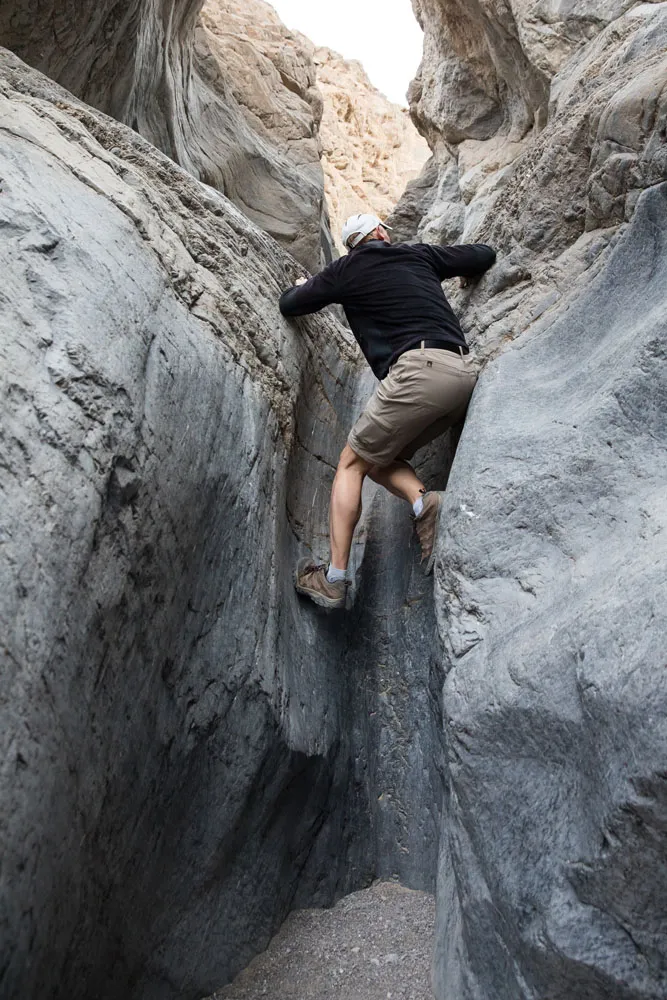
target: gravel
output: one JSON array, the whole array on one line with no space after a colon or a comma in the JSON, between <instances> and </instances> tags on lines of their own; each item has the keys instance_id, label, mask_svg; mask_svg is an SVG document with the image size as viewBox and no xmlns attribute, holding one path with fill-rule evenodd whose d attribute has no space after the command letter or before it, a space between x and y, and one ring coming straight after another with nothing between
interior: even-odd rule
<instances>
[{"instance_id":1,"label":"gravel","mask_svg":"<svg viewBox=\"0 0 667 1000\"><path fill-rule=\"evenodd\" d=\"M370 888L348 895L330 909L296 911L290 915L265 951L254 959L232 984L216 992L210 1000L258 1000L267 996L277 1000L432 1000L430 969L434 927L434 897L426 892L411 890L392 882L376 882Z\"/></svg>"}]
</instances>

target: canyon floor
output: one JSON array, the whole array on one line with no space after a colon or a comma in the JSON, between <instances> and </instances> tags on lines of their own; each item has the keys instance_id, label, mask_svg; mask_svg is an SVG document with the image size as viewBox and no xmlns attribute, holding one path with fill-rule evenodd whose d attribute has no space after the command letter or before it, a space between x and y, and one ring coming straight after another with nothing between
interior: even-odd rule
<instances>
[{"instance_id":1,"label":"canyon floor","mask_svg":"<svg viewBox=\"0 0 667 1000\"><path fill-rule=\"evenodd\" d=\"M434 927L434 898L428 893L410 890L391 882L376 882L373 886L345 897L330 909L297 911L290 915L270 944L230 985L216 992L209 1000L257 1000L268 997L278 1000L433 1000L430 972Z\"/></svg>"}]
</instances>

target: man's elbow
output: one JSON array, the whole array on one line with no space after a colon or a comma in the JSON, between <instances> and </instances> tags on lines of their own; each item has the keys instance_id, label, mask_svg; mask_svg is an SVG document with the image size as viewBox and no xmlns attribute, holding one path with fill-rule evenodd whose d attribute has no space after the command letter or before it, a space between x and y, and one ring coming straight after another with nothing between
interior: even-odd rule
<instances>
[{"instance_id":1,"label":"man's elbow","mask_svg":"<svg viewBox=\"0 0 667 1000\"><path fill-rule=\"evenodd\" d=\"M482 262L484 270L488 270L496 262L497 254L494 248L484 244L478 244L479 248L482 252Z\"/></svg>"},{"instance_id":2,"label":"man's elbow","mask_svg":"<svg viewBox=\"0 0 667 1000\"><path fill-rule=\"evenodd\" d=\"M284 317L293 317L298 315L298 311L295 307L293 300L294 287L282 293L279 300L279 310Z\"/></svg>"}]
</instances>

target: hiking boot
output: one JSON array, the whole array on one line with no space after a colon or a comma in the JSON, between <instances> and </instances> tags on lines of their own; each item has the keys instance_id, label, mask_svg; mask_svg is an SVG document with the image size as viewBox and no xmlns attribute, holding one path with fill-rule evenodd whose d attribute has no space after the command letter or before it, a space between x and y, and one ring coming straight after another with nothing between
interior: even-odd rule
<instances>
[{"instance_id":1,"label":"hiking boot","mask_svg":"<svg viewBox=\"0 0 667 1000\"><path fill-rule=\"evenodd\" d=\"M327 609L345 608L346 601L347 581L328 582L327 577L327 566L313 562L307 558L303 558L297 565L295 580L295 587L298 592L308 597L318 605Z\"/></svg>"},{"instance_id":2,"label":"hiking boot","mask_svg":"<svg viewBox=\"0 0 667 1000\"><path fill-rule=\"evenodd\" d=\"M441 496L438 492L430 491L423 496L423 511L415 520L415 525L421 548L421 564L425 563L425 575L430 574L433 568L435 555L434 550L435 540L437 536L439 517L442 504Z\"/></svg>"}]
</instances>

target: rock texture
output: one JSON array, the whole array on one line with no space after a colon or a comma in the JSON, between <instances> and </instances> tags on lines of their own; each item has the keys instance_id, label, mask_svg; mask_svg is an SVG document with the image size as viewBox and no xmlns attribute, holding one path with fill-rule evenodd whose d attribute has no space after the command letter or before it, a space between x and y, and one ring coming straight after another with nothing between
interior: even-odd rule
<instances>
[{"instance_id":1,"label":"rock texture","mask_svg":"<svg viewBox=\"0 0 667 1000\"><path fill-rule=\"evenodd\" d=\"M434 154L395 214L407 235L488 240L500 249L500 261L476 287L450 292L486 367L451 471L437 559L435 592L417 570L406 509L370 488L354 556L356 601L346 616L326 617L294 595L289 568L304 549L325 556L328 494L339 448L372 385L344 328L330 314L288 324L277 313L277 293L303 270L204 176L254 214L269 196L294 221L289 190L319 234L319 207L300 188L310 145L299 124L302 105L272 105L274 71L304 97L306 83L277 27L254 64L241 34L230 40L212 15L195 38L198 3L60 6L44 0L2 6L0 29L24 55L120 121L88 106L8 52L0 52L0 325L2 361L1 598L2 875L0 992L4 998L195 1000L228 982L270 939L291 909L326 905L382 876L429 890L439 863L435 981L437 1000L657 1000L667 993L664 618L666 99L667 6L660 4L543 5L419 0L426 54L411 106ZM215 45L230 63L266 68L267 89L250 77L217 94ZM454 452L453 437L420 457L429 485L444 488ZM271 136L295 148L278 161L267 148Z\"/></svg>"},{"instance_id":2,"label":"rock texture","mask_svg":"<svg viewBox=\"0 0 667 1000\"><path fill-rule=\"evenodd\" d=\"M199 184L129 130L76 101L5 52L0 83L3 379L3 762L3 936L2 996L136 997L201 996L227 980L269 937L294 901L321 903L373 873L364 840L346 845L357 820L365 822L363 765L348 748L349 688L338 666L346 643L334 624L300 609L286 567L294 562L300 538L316 538L324 532L326 485L354 403L357 356L333 320L298 329L281 320L275 301L296 266L219 194ZM303 480L319 485L320 500L297 488ZM333 824L329 802L340 797L342 812Z\"/></svg>"},{"instance_id":3,"label":"rock texture","mask_svg":"<svg viewBox=\"0 0 667 1000\"><path fill-rule=\"evenodd\" d=\"M450 478L437 574L437 604L447 672L444 694L449 780L447 814L442 841L436 957L436 994L441 998L492 1000L500 996L636 1000L667 995L667 676L665 669L667 514L665 499L667 420L667 183L642 195L631 224L615 246L604 270L555 322L546 322L489 366L478 389Z\"/></svg>"},{"instance_id":4,"label":"rock texture","mask_svg":"<svg viewBox=\"0 0 667 1000\"><path fill-rule=\"evenodd\" d=\"M229 980L270 938L291 908L323 905L385 873L420 888L433 887L440 816L437 740L429 710L438 704L433 662L416 645L425 628L434 635L433 607L423 582L415 589L425 617L414 616L409 670L384 656L397 625L385 615L406 605L393 580L381 585L365 569L353 613L329 618L296 598L289 569L304 549L325 555L328 496L336 457L370 387L348 333L330 316L287 325L277 310L278 293L303 270L218 192L198 182L127 127L78 101L6 51L0 54L0 207L2 399L2 705L3 900L0 912L0 993L5 997L197 999ZM360 564L367 534L363 526L353 559ZM405 545L405 577L414 554Z\"/></svg>"},{"instance_id":5,"label":"rock texture","mask_svg":"<svg viewBox=\"0 0 667 1000\"><path fill-rule=\"evenodd\" d=\"M324 103L321 126L322 162L325 175L325 188L331 218L333 238L340 251L344 249L340 241L341 226L349 215L370 210L383 219L390 214L410 181L416 178L430 154L426 141L419 135L405 110L387 100L370 82L361 64L355 61L347 61L328 48L317 48L314 53L318 87L323 95Z\"/></svg>"},{"instance_id":6,"label":"rock texture","mask_svg":"<svg viewBox=\"0 0 667 1000\"><path fill-rule=\"evenodd\" d=\"M258 175L254 180L251 200L229 195L250 218L289 248L290 252L314 271L332 258L328 211L324 198L319 130L323 111L322 95L316 84L316 69L312 56L312 46L307 39L286 29L271 6L261 0L207 0L202 10L196 51L210 87L218 92L226 107L232 98L242 110L251 134L265 147L270 179ZM239 162L238 157L234 169L241 175L253 168L253 162ZM286 163L289 180L280 174Z\"/></svg>"},{"instance_id":7,"label":"rock texture","mask_svg":"<svg viewBox=\"0 0 667 1000\"><path fill-rule=\"evenodd\" d=\"M665 996L667 912L663 903L667 868L663 718L667 688L662 671L665 442L665 244L667 157L667 4L598 3L569 5L526 3L466 5L450 0L415 0L425 32L424 62L411 91L411 111L434 155L393 216L399 236L437 241L483 240L497 246L500 262L474 289L450 289L470 338L480 355L497 358L482 375L451 474L436 577L436 610L444 654L444 730L447 746L446 789L438 897L435 992L440 1000L493 1000L498 997L635 1000Z\"/></svg>"},{"instance_id":8,"label":"rock texture","mask_svg":"<svg viewBox=\"0 0 667 1000\"><path fill-rule=\"evenodd\" d=\"M430 142L434 157L419 180L412 183L396 214L397 236L439 242L486 240L499 248L503 261L484 285L479 308L469 293L453 296L480 348L487 354L528 329L540 315L563 304L575 285L587 282L598 255L605 249L617 226L630 219L640 191L667 176L666 128L667 10L664 4L596 3L563 7L532 3L508 5L494 2L475 9L452 0L416 0L415 6L426 33L422 68L410 91L412 117Z\"/></svg>"},{"instance_id":9,"label":"rock texture","mask_svg":"<svg viewBox=\"0 0 667 1000\"><path fill-rule=\"evenodd\" d=\"M285 245L312 270L331 252L316 129L322 109L314 85L314 67L301 42L283 27L270 6L257 0L244 4L243 16L228 0L211 0L200 20L203 0L132 0L121 7L113 0L85 0L74 8L64 0L18 0L0 8L0 43L92 106L131 126L193 175L225 193L249 217Z\"/></svg>"}]
</instances>

